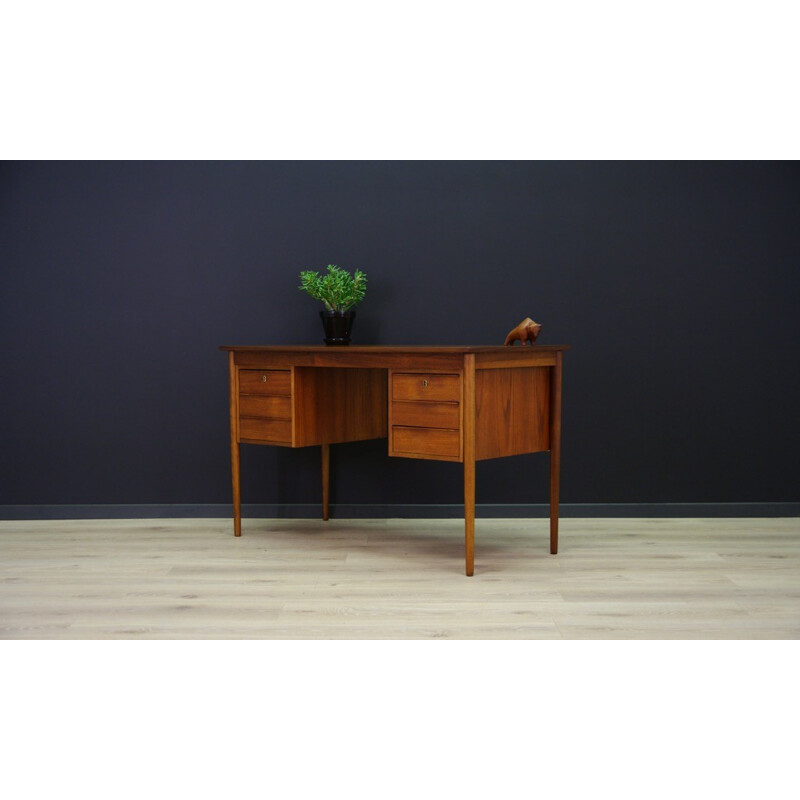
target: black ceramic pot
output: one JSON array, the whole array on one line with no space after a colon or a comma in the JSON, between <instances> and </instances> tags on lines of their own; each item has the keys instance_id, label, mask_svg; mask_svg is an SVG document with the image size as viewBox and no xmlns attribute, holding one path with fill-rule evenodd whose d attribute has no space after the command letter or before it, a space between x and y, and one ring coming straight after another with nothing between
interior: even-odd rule
<instances>
[{"instance_id":1,"label":"black ceramic pot","mask_svg":"<svg viewBox=\"0 0 800 800\"><path fill-rule=\"evenodd\" d=\"M320 316L324 326L326 336L325 341L326 345L349 345L352 326L355 315L355 310L339 311L329 311L328 309L320 311Z\"/></svg>"}]
</instances>

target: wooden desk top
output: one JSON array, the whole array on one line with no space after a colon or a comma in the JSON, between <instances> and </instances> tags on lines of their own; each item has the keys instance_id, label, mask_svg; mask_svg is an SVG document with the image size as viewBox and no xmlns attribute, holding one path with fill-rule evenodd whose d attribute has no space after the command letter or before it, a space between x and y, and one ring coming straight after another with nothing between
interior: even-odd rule
<instances>
[{"instance_id":1,"label":"wooden desk top","mask_svg":"<svg viewBox=\"0 0 800 800\"><path fill-rule=\"evenodd\" d=\"M388 368L397 369L462 369L466 356L473 355L476 369L501 368L511 366L554 366L560 353L569 349L568 345L505 346L501 345L481 346L464 345L446 346L363 345L336 346L310 345L226 346L219 349L232 353L237 366L261 368L268 366L287 368L293 366Z\"/></svg>"},{"instance_id":2,"label":"wooden desk top","mask_svg":"<svg viewBox=\"0 0 800 800\"><path fill-rule=\"evenodd\" d=\"M472 345L421 346L415 345L350 345L341 347L322 345L279 345L257 346L226 346L218 348L227 351L280 352L301 353L329 353L336 350L374 354L382 353L393 354L400 352L412 354L418 354L444 353L453 354L513 352L547 352L564 351L570 349L570 345L534 345L530 346Z\"/></svg>"}]
</instances>

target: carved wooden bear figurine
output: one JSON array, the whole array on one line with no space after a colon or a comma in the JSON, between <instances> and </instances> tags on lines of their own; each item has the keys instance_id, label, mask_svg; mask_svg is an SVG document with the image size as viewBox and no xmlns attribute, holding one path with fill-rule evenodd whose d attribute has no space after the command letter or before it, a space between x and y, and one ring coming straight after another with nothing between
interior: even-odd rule
<instances>
[{"instance_id":1,"label":"carved wooden bear figurine","mask_svg":"<svg viewBox=\"0 0 800 800\"><path fill-rule=\"evenodd\" d=\"M515 328L509 333L505 340L505 346L513 345L515 341L519 340L523 345L530 344L535 344L535 341L538 336L542 326L529 318L526 318Z\"/></svg>"}]
</instances>

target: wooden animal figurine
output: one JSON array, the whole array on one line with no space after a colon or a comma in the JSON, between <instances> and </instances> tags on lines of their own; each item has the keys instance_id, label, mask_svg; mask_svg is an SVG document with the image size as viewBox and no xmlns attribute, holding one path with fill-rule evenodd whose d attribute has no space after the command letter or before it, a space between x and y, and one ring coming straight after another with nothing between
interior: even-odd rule
<instances>
[{"instance_id":1,"label":"wooden animal figurine","mask_svg":"<svg viewBox=\"0 0 800 800\"><path fill-rule=\"evenodd\" d=\"M520 341L522 345L534 345L542 327L541 324L534 322L531 318L526 318L516 327L509 333L505 340L505 345L509 346L513 345L515 341Z\"/></svg>"}]
</instances>

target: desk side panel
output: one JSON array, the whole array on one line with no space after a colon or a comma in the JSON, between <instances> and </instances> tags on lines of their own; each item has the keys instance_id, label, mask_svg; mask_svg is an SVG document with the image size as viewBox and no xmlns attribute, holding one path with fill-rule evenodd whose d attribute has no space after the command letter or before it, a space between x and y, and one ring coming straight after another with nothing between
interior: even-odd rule
<instances>
[{"instance_id":1,"label":"desk side panel","mask_svg":"<svg viewBox=\"0 0 800 800\"><path fill-rule=\"evenodd\" d=\"M542 366L523 367L476 370L476 459L480 460L550 450L550 417L549 404L551 368Z\"/></svg>"}]
</instances>

